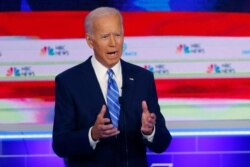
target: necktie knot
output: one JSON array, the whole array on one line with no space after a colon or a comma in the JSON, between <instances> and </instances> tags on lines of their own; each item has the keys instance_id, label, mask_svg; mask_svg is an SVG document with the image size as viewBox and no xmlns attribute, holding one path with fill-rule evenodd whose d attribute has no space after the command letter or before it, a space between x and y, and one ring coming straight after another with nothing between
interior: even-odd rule
<instances>
[{"instance_id":1,"label":"necktie knot","mask_svg":"<svg viewBox=\"0 0 250 167\"><path fill-rule=\"evenodd\" d=\"M114 73L112 69L108 69L108 71L107 72L109 77L112 78L113 78Z\"/></svg>"}]
</instances>

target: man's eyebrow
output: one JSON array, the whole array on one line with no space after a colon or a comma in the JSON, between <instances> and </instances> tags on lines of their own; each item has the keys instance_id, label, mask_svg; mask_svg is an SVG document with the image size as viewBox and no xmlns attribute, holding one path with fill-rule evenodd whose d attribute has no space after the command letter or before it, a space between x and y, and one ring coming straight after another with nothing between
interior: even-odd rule
<instances>
[{"instance_id":1,"label":"man's eyebrow","mask_svg":"<svg viewBox=\"0 0 250 167\"><path fill-rule=\"evenodd\" d=\"M100 35L104 36L105 35L110 35L112 33L101 33Z\"/></svg>"}]
</instances>

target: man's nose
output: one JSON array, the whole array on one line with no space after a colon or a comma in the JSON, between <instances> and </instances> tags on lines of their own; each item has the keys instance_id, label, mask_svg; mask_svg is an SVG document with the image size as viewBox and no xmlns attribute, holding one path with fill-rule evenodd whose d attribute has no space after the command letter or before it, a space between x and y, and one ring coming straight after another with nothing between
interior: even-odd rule
<instances>
[{"instance_id":1,"label":"man's nose","mask_svg":"<svg viewBox=\"0 0 250 167\"><path fill-rule=\"evenodd\" d=\"M116 44L116 40L114 35L110 35L109 44L111 46L115 46Z\"/></svg>"}]
</instances>

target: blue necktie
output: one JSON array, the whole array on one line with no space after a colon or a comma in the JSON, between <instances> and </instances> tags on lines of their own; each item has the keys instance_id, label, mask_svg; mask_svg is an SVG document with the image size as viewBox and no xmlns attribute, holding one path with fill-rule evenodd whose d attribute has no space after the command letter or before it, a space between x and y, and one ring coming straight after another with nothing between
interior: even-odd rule
<instances>
[{"instance_id":1,"label":"blue necktie","mask_svg":"<svg viewBox=\"0 0 250 167\"><path fill-rule=\"evenodd\" d=\"M107 105L111 118L112 122L114 126L114 127L118 128L118 123L120 112L119 96L119 92L117 84L113 77L113 73L114 74L112 69L110 69L107 71L108 75L108 79L107 96Z\"/></svg>"}]
</instances>

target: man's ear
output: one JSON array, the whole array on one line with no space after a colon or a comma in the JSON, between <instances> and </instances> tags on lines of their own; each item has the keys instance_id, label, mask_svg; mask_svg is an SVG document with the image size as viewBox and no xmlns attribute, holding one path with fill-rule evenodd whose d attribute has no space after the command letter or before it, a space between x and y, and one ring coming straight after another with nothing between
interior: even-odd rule
<instances>
[{"instance_id":1,"label":"man's ear","mask_svg":"<svg viewBox=\"0 0 250 167\"><path fill-rule=\"evenodd\" d=\"M93 40L90 34L86 34L86 40L88 45L92 50L93 48Z\"/></svg>"}]
</instances>

